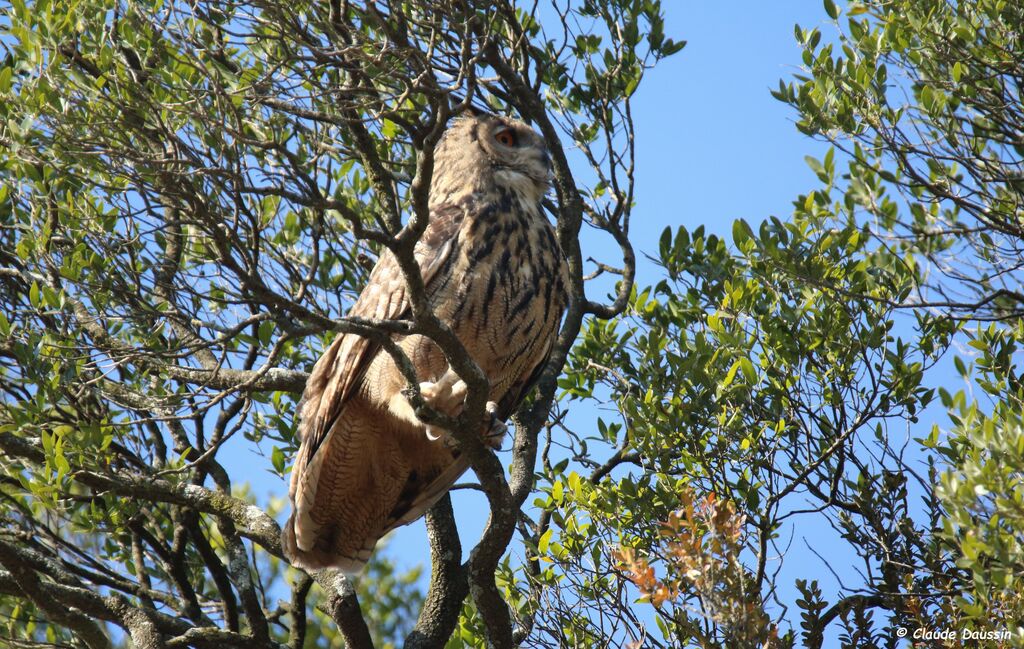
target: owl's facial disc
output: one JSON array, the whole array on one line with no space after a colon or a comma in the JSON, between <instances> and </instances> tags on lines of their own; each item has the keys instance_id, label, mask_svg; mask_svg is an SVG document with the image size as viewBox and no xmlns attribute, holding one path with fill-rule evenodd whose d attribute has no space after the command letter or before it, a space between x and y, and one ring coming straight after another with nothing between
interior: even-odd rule
<instances>
[{"instance_id":1,"label":"owl's facial disc","mask_svg":"<svg viewBox=\"0 0 1024 649\"><path fill-rule=\"evenodd\" d=\"M490 151L491 164L496 182L513 190L542 195L546 192L550 178L550 159L543 140L537 133L523 123L497 119L491 128L486 148Z\"/></svg>"}]
</instances>

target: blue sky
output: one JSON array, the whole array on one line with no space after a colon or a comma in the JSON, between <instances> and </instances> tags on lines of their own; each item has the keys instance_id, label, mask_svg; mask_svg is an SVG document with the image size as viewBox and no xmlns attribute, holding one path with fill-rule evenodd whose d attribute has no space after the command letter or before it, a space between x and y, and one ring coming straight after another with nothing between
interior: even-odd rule
<instances>
[{"instance_id":1,"label":"blue sky","mask_svg":"<svg viewBox=\"0 0 1024 649\"><path fill-rule=\"evenodd\" d=\"M788 1L769 3L666 3L666 33L688 41L687 48L652 71L638 90L634 111L638 134L637 205L633 243L641 250L654 251L664 225L705 226L712 231L728 234L733 220L742 217L753 223L771 215L788 216L794 198L819 184L802 159L808 154L823 155L825 148L795 130L793 110L771 97L770 89L797 71L801 52L793 36L793 25L814 26L828 19L818 3Z\"/></svg>"},{"instance_id":2,"label":"blue sky","mask_svg":"<svg viewBox=\"0 0 1024 649\"><path fill-rule=\"evenodd\" d=\"M689 42L685 49L650 72L636 93L633 111L637 130L637 206L633 214L632 239L640 260L638 285L657 283L659 270L643 258L643 253L655 253L660 232L668 225L692 228L702 225L716 233L729 234L733 220L741 217L754 224L772 215L788 218L794 198L820 185L804 161L804 155L823 156L827 148L796 131L793 110L771 97L769 90L798 71L801 51L793 36L793 25L818 26L828 35L827 18L820 3L788 0L771 3L666 2L666 35ZM835 593L836 584L826 568L807 548L805 541L822 551L835 537L825 524L810 524L795 533L781 581L791 585L795 578L819 578L827 598ZM402 569L429 562L422 520L392 535L388 551ZM486 515L486 501L476 492L462 491L455 494L455 507L466 553L479 537ZM287 496L286 483L264 472L251 482L258 498ZM238 437L228 459L229 470L244 470L254 464L250 446ZM798 610L789 608L788 623L798 627ZM796 595L790 586L782 596L791 602Z\"/></svg>"}]
</instances>

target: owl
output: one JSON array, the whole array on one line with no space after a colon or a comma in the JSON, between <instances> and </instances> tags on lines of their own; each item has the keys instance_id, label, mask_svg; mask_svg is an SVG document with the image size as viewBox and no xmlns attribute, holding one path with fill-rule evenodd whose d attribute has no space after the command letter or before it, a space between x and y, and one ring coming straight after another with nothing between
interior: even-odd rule
<instances>
[{"instance_id":1,"label":"owl","mask_svg":"<svg viewBox=\"0 0 1024 649\"><path fill-rule=\"evenodd\" d=\"M523 122L501 116L487 115L458 118L443 135L434 152L434 171L429 196L429 223L415 250L430 306L439 319L450 327L488 379L490 424L480 433L492 448L500 447L505 421L528 393L550 355L567 299L567 264L540 203L549 187L550 163L543 139ZM418 519L444 495L469 465L448 434L420 422L403 392L407 385L392 356L368 338L345 333L334 340L316 364L305 387L299 415L300 446L291 475L289 494L293 508L282 535L286 554L294 565L309 569L333 567L355 575L368 560L378 540L389 531ZM435 408L455 417L463 407L467 387L452 370L438 346L423 335L393 337L415 367L422 397ZM348 315L376 319L401 319L411 317L406 283L395 258L385 250Z\"/></svg>"}]
</instances>

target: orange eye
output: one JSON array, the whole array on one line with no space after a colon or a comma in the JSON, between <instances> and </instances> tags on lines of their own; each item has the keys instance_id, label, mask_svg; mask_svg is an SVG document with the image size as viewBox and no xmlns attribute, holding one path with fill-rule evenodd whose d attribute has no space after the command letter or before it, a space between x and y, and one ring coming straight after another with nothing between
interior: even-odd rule
<instances>
[{"instance_id":1,"label":"orange eye","mask_svg":"<svg viewBox=\"0 0 1024 649\"><path fill-rule=\"evenodd\" d=\"M516 147L518 142L516 134L513 129L504 129L495 134L495 140L501 144L508 147Z\"/></svg>"}]
</instances>

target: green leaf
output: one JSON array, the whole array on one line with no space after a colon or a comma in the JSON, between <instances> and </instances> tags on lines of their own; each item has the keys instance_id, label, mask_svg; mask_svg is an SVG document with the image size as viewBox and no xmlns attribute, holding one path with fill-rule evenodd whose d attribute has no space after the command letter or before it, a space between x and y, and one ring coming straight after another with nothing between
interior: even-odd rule
<instances>
[{"instance_id":1,"label":"green leaf","mask_svg":"<svg viewBox=\"0 0 1024 649\"><path fill-rule=\"evenodd\" d=\"M833 20L837 19L839 15L839 11L835 3L831 0L824 0L824 7L826 12L829 16Z\"/></svg>"},{"instance_id":2,"label":"green leaf","mask_svg":"<svg viewBox=\"0 0 1024 649\"><path fill-rule=\"evenodd\" d=\"M957 371L962 377L967 378L968 374L966 366L964 362L961 357L955 355L954 359L954 364Z\"/></svg>"},{"instance_id":3,"label":"green leaf","mask_svg":"<svg viewBox=\"0 0 1024 649\"><path fill-rule=\"evenodd\" d=\"M641 78L637 75L629 79L623 91L623 97L631 97L637 88Z\"/></svg>"},{"instance_id":4,"label":"green leaf","mask_svg":"<svg viewBox=\"0 0 1024 649\"><path fill-rule=\"evenodd\" d=\"M258 338L261 344L265 347L271 346L272 337L275 327L275 323L271 320L265 320L258 326Z\"/></svg>"},{"instance_id":5,"label":"green leaf","mask_svg":"<svg viewBox=\"0 0 1024 649\"><path fill-rule=\"evenodd\" d=\"M56 480L59 484L70 471L71 467L64 453L64 445L63 438L57 440L54 449L54 458L57 471Z\"/></svg>"},{"instance_id":6,"label":"green leaf","mask_svg":"<svg viewBox=\"0 0 1024 649\"><path fill-rule=\"evenodd\" d=\"M581 497L581 480L579 474L574 471L568 475L568 482L570 490L575 498Z\"/></svg>"},{"instance_id":7,"label":"green leaf","mask_svg":"<svg viewBox=\"0 0 1024 649\"><path fill-rule=\"evenodd\" d=\"M554 529L550 528L543 533L538 542L538 554L546 554L552 537Z\"/></svg>"},{"instance_id":8,"label":"green leaf","mask_svg":"<svg viewBox=\"0 0 1024 649\"><path fill-rule=\"evenodd\" d=\"M53 430L53 434L58 437L62 437L61 438L72 435L75 429L71 426L65 424L56 426Z\"/></svg>"},{"instance_id":9,"label":"green leaf","mask_svg":"<svg viewBox=\"0 0 1024 649\"><path fill-rule=\"evenodd\" d=\"M752 385L757 382L757 373L751 361L747 358L743 358L738 361L747 383Z\"/></svg>"},{"instance_id":10,"label":"green leaf","mask_svg":"<svg viewBox=\"0 0 1024 649\"><path fill-rule=\"evenodd\" d=\"M742 249L743 244L749 241L753 238L753 233L749 224L743 219L736 219L733 224L732 233L734 242L737 247Z\"/></svg>"},{"instance_id":11,"label":"green leaf","mask_svg":"<svg viewBox=\"0 0 1024 649\"><path fill-rule=\"evenodd\" d=\"M920 91L920 99L921 103L925 108L930 110L934 106L935 100L934 91L930 85L924 85Z\"/></svg>"},{"instance_id":12,"label":"green leaf","mask_svg":"<svg viewBox=\"0 0 1024 649\"><path fill-rule=\"evenodd\" d=\"M726 375L722 381L719 386L722 389L727 388L733 381L738 369L740 368L741 362L739 359L732 364Z\"/></svg>"},{"instance_id":13,"label":"green leaf","mask_svg":"<svg viewBox=\"0 0 1024 649\"><path fill-rule=\"evenodd\" d=\"M281 448L275 445L272 449L271 456L271 462L273 467L278 474L283 474L285 471L285 457Z\"/></svg>"},{"instance_id":14,"label":"green leaf","mask_svg":"<svg viewBox=\"0 0 1024 649\"><path fill-rule=\"evenodd\" d=\"M675 41L668 37L663 44L661 50L665 56L670 56L675 54L685 48L687 44L686 40Z\"/></svg>"}]
</instances>

